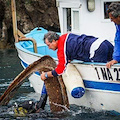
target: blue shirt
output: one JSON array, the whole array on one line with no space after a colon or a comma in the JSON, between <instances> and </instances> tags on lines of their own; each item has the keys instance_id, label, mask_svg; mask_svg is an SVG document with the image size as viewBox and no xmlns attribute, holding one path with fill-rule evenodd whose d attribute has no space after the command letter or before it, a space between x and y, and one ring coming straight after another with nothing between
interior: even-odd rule
<instances>
[{"instance_id":1,"label":"blue shirt","mask_svg":"<svg viewBox=\"0 0 120 120\"><path fill-rule=\"evenodd\" d=\"M114 39L115 43L113 56L113 59L119 62L120 62L120 25L116 25L116 30L115 41Z\"/></svg>"}]
</instances>

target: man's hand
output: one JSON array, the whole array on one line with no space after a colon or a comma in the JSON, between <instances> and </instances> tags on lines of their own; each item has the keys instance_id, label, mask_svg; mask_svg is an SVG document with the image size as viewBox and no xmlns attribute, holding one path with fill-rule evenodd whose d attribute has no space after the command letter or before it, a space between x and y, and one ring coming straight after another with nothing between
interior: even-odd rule
<instances>
[{"instance_id":1,"label":"man's hand","mask_svg":"<svg viewBox=\"0 0 120 120\"><path fill-rule=\"evenodd\" d=\"M111 68L111 66L119 62L115 60L112 60L106 64L107 69L108 68Z\"/></svg>"},{"instance_id":2,"label":"man's hand","mask_svg":"<svg viewBox=\"0 0 120 120\"><path fill-rule=\"evenodd\" d=\"M41 76L41 80L45 81L44 80L46 79L45 74L45 72L42 72Z\"/></svg>"},{"instance_id":3,"label":"man's hand","mask_svg":"<svg viewBox=\"0 0 120 120\"><path fill-rule=\"evenodd\" d=\"M42 72L41 76L41 80L43 80L43 81L49 77L55 77L52 75L52 71L48 71L50 72Z\"/></svg>"}]
</instances>

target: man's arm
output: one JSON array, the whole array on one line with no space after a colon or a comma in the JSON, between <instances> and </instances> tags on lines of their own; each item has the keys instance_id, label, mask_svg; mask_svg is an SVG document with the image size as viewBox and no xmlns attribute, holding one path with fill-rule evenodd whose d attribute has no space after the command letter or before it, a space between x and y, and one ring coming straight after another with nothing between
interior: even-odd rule
<instances>
[{"instance_id":1,"label":"man's arm","mask_svg":"<svg viewBox=\"0 0 120 120\"><path fill-rule=\"evenodd\" d=\"M113 65L119 62L120 60L120 25L116 25L116 34L115 38L114 42L115 40L114 51L113 56L113 60L112 60L106 64L107 68L109 68Z\"/></svg>"},{"instance_id":2,"label":"man's arm","mask_svg":"<svg viewBox=\"0 0 120 120\"><path fill-rule=\"evenodd\" d=\"M41 75L41 79L44 80L46 79L47 76L49 77L55 77L62 74L64 71L66 67L66 65L68 62L66 58L67 56L66 55L66 51L64 50L66 50L65 46L66 48L65 44L66 40L65 42L67 35L68 34L65 34L59 38L63 40L60 40L60 43L58 45L57 58L58 56L58 64L56 68L55 69L55 70L47 72L47 75L48 76L45 75L44 71Z\"/></svg>"}]
</instances>

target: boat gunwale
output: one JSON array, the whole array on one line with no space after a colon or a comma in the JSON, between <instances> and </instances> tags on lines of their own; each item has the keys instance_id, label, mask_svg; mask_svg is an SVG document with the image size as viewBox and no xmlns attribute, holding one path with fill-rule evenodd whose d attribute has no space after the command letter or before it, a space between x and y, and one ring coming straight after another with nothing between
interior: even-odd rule
<instances>
[{"instance_id":1,"label":"boat gunwale","mask_svg":"<svg viewBox=\"0 0 120 120\"><path fill-rule=\"evenodd\" d=\"M26 49L19 44L19 43L20 42L16 43L15 44L16 49L18 49L26 53L37 57L41 57L44 56L44 55L32 52ZM78 60L74 60L70 63L74 64L78 64L91 65L102 66L106 66L106 63L94 62L86 62ZM118 64L114 64L111 68L116 67L120 67L120 63L116 63ZM56 61L58 61L58 59L54 57L51 57ZM37 48L40 47L39 45ZM41 46L43 46L42 44ZM22 40L22 42L23 42L23 41ZM24 42L25 42L25 41L24 40Z\"/></svg>"}]
</instances>

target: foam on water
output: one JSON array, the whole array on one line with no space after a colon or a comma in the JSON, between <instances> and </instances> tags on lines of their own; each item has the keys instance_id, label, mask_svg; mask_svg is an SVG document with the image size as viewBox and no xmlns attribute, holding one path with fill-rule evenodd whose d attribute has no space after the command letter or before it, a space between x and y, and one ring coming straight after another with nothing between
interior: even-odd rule
<instances>
[{"instance_id":1,"label":"foam on water","mask_svg":"<svg viewBox=\"0 0 120 120\"><path fill-rule=\"evenodd\" d=\"M14 112L13 111L14 107L7 106L6 108L6 106L0 107L0 118L5 119L9 118L12 119L21 119L25 120L23 119L42 120L46 119L49 120L53 120L51 119L56 120L58 119L63 120L119 120L119 116L116 116L107 111L102 111L96 112L88 108L82 107L74 105L70 105L70 111L67 111L65 112L52 114L49 109L48 110L49 105L46 105L45 110L43 110L38 113L36 113L28 114L24 117L15 116Z\"/></svg>"}]
</instances>

